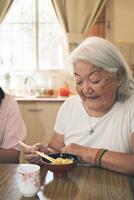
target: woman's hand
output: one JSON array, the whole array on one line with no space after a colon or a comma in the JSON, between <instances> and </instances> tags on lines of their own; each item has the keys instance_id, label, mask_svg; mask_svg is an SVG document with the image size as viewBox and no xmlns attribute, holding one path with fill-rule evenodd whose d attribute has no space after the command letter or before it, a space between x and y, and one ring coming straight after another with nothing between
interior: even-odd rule
<instances>
[{"instance_id":1,"label":"woman's hand","mask_svg":"<svg viewBox=\"0 0 134 200\"><path fill-rule=\"evenodd\" d=\"M51 150L43 145L39 143L36 144L29 147L31 148L24 148L24 157L27 161L31 163L35 163L40 164L41 162L41 157L35 153L37 152L35 151L45 152L43 153L47 154L51 153Z\"/></svg>"},{"instance_id":2,"label":"woman's hand","mask_svg":"<svg viewBox=\"0 0 134 200\"><path fill-rule=\"evenodd\" d=\"M70 153L80 157L82 161L86 161L87 162L88 161L87 158L88 160L87 155L87 150L89 150L89 148L76 144L72 143L68 145L62 149L62 152L65 153Z\"/></svg>"}]
</instances>

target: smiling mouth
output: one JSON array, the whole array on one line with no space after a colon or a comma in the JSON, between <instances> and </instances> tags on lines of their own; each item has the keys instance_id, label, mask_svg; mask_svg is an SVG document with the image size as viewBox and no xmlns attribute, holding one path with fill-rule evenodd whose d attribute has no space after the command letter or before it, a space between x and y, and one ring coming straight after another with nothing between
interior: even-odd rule
<instances>
[{"instance_id":1,"label":"smiling mouth","mask_svg":"<svg viewBox=\"0 0 134 200\"><path fill-rule=\"evenodd\" d=\"M101 96L86 96L86 98L91 99L97 99Z\"/></svg>"}]
</instances>

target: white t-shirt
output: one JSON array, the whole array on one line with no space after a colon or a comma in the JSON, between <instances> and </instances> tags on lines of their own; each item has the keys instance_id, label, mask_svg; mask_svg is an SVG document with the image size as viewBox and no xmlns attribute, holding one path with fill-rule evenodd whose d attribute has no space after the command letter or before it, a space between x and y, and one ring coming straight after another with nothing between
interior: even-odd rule
<instances>
[{"instance_id":1,"label":"white t-shirt","mask_svg":"<svg viewBox=\"0 0 134 200\"><path fill-rule=\"evenodd\" d=\"M100 118L92 118L88 115L83 106L80 97L76 95L68 98L62 105L57 116L55 127L55 131L60 134L64 135L64 141L66 146L71 143L75 143L81 145L89 147L98 148L105 148L113 151L124 152L132 152L131 145L131 136L134 131L134 95L124 102L116 102L112 108L107 114ZM91 129L91 122L93 127L96 126L94 134L89 134L89 130Z\"/></svg>"}]
</instances>

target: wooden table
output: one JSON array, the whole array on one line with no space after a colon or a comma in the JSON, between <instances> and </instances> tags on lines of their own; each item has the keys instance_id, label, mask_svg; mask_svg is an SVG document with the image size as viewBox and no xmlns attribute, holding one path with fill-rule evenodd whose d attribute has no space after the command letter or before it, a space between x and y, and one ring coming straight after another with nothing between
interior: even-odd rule
<instances>
[{"instance_id":1,"label":"wooden table","mask_svg":"<svg viewBox=\"0 0 134 200\"><path fill-rule=\"evenodd\" d=\"M51 172L47 171L42 166L41 171L41 178L42 192L38 193L41 194L40 199L38 196L31 198L27 198L22 196L19 191L17 181L17 169L18 165L12 164L0 164L0 200L49 200L106 200L134 200L134 178L124 175L106 170L93 167L76 167L68 173L68 178L63 179L59 180L57 179L53 179L53 175Z\"/></svg>"}]
</instances>

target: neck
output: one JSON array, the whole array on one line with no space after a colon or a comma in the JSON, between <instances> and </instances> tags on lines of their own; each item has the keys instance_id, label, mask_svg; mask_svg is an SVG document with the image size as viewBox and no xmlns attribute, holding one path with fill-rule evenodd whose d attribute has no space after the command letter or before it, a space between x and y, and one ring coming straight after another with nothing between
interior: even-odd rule
<instances>
[{"instance_id":1,"label":"neck","mask_svg":"<svg viewBox=\"0 0 134 200\"><path fill-rule=\"evenodd\" d=\"M92 117L101 117L105 115L109 110L105 111L106 112L102 111L98 111L92 110L88 112L87 113Z\"/></svg>"},{"instance_id":2,"label":"neck","mask_svg":"<svg viewBox=\"0 0 134 200\"><path fill-rule=\"evenodd\" d=\"M109 111L112 107L113 106L112 104L109 108L102 110L89 109L83 102L83 105L85 109L89 116L90 115L92 117L100 117L104 116L108 111L109 113Z\"/></svg>"}]
</instances>

